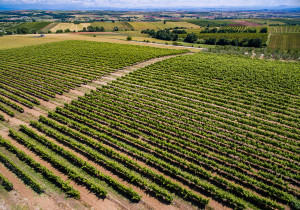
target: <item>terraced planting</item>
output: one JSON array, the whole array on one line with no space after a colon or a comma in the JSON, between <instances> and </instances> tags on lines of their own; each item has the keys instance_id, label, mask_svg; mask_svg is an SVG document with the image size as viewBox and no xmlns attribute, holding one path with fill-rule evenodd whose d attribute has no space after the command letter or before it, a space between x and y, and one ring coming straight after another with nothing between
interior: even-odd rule
<instances>
[{"instance_id":1,"label":"terraced planting","mask_svg":"<svg viewBox=\"0 0 300 210\"><path fill-rule=\"evenodd\" d=\"M148 203L143 199L155 199L166 205L181 206L177 203L190 202L191 208L198 207L248 209L299 209L300 179L299 173L300 120L300 68L298 63L261 60L229 55L221 55L205 53L198 53L191 55L181 55L155 63L137 70L95 89L73 101L23 124L9 129L9 136L0 139L0 162L20 177L25 177L25 183L38 193L47 193L48 189L30 174L20 171L18 164L13 164L7 154L11 154L70 197L81 199L81 187L85 188L91 193L99 198L104 199L117 193L129 202L136 203ZM67 41L24 48L0 51L1 56L0 103L5 116L12 110L21 114L25 107L32 108L43 101L47 101L81 85L96 80L126 66L152 58L185 53L185 50L172 50L116 44L79 41ZM9 178L0 173L0 183L8 190L14 189ZM51 167L42 165L43 161L48 163Z\"/></svg>"}]
</instances>

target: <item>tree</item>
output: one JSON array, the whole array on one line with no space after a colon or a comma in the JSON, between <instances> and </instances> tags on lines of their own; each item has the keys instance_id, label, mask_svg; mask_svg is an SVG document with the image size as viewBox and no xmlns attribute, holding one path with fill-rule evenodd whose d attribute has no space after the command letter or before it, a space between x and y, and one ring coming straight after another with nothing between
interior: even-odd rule
<instances>
[{"instance_id":1,"label":"tree","mask_svg":"<svg viewBox=\"0 0 300 210\"><path fill-rule=\"evenodd\" d=\"M194 33L188 33L185 39L183 40L186 42L193 43L197 41L198 39L197 35Z\"/></svg>"},{"instance_id":2,"label":"tree","mask_svg":"<svg viewBox=\"0 0 300 210\"><path fill-rule=\"evenodd\" d=\"M166 22L168 21L164 20L164 24L166 24Z\"/></svg>"},{"instance_id":3,"label":"tree","mask_svg":"<svg viewBox=\"0 0 300 210\"><path fill-rule=\"evenodd\" d=\"M29 32L28 28L17 28L17 29L16 33L19 34L28 34Z\"/></svg>"},{"instance_id":4,"label":"tree","mask_svg":"<svg viewBox=\"0 0 300 210\"><path fill-rule=\"evenodd\" d=\"M179 37L177 33L174 33L172 40L173 41L177 41Z\"/></svg>"},{"instance_id":5,"label":"tree","mask_svg":"<svg viewBox=\"0 0 300 210\"><path fill-rule=\"evenodd\" d=\"M120 29L117 27L118 26L114 27L114 31L118 31Z\"/></svg>"},{"instance_id":6,"label":"tree","mask_svg":"<svg viewBox=\"0 0 300 210\"><path fill-rule=\"evenodd\" d=\"M254 47L258 48L262 47L263 42L262 41L260 38L255 38L257 39L250 39L248 42L248 47Z\"/></svg>"},{"instance_id":7,"label":"tree","mask_svg":"<svg viewBox=\"0 0 300 210\"><path fill-rule=\"evenodd\" d=\"M214 37L212 37L210 38L204 41L206 42L203 44L215 45L216 43L216 38Z\"/></svg>"},{"instance_id":8,"label":"tree","mask_svg":"<svg viewBox=\"0 0 300 210\"><path fill-rule=\"evenodd\" d=\"M216 43L216 45L228 45L229 44L229 40L226 38L220 38Z\"/></svg>"},{"instance_id":9,"label":"tree","mask_svg":"<svg viewBox=\"0 0 300 210\"><path fill-rule=\"evenodd\" d=\"M239 42L239 40L240 39L236 38L232 40L231 41L231 45L234 46L238 46Z\"/></svg>"},{"instance_id":10,"label":"tree","mask_svg":"<svg viewBox=\"0 0 300 210\"><path fill-rule=\"evenodd\" d=\"M132 41L132 37L130 36L128 36L127 39L127 41Z\"/></svg>"},{"instance_id":11,"label":"tree","mask_svg":"<svg viewBox=\"0 0 300 210\"><path fill-rule=\"evenodd\" d=\"M268 29L269 28L265 27L260 29L260 33L268 33Z\"/></svg>"}]
</instances>

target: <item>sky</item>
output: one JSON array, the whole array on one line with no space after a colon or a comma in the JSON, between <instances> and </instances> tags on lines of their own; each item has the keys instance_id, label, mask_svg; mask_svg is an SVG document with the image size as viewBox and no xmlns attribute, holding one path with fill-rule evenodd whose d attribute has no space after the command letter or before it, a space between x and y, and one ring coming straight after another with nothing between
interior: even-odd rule
<instances>
[{"instance_id":1,"label":"sky","mask_svg":"<svg viewBox=\"0 0 300 210\"><path fill-rule=\"evenodd\" d=\"M24 9L55 9L59 8L70 9L80 7L84 9L99 9L107 7L116 8L145 8L149 7L154 8L182 7L219 7L223 6L246 7L261 6L270 7L270 6L274 7L284 5L300 8L300 0L0 0L0 8L11 7L21 8L24 7Z\"/></svg>"}]
</instances>

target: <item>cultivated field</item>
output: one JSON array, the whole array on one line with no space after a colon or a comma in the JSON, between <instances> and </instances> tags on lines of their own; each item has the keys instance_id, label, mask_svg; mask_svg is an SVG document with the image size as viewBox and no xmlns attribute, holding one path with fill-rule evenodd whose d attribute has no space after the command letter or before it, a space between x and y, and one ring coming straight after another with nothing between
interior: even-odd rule
<instances>
[{"instance_id":1,"label":"cultivated field","mask_svg":"<svg viewBox=\"0 0 300 210\"><path fill-rule=\"evenodd\" d=\"M91 36L74 34L75 33L52 34L46 34L45 37L41 37L37 38L38 35L19 35L5 36L0 38L0 49L7 49L25 46L35 45L45 43L49 43L58 41L73 40L83 40L90 41L105 42L125 44L133 45L146 46L169 49L187 49L186 47L182 46L163 45L154 43L138 42L134 42L126 41L127 36L132 34L130 30L124 34L122 32L118 35L114 34L112 35L110 31L108 34L95 37ZM188 48L190 51L197 52L201 51L201 49L193 48ZM144 37L140 39L138 38L136 39L142 41L149 38ZM159 42L162 40L153 39L153 41ZM136 31L132 31L132 32L137 33ZM166 42L161 42L164 43Z\"/></svg>"},{"instance_id":2,"label":"cultivated field","mask_svg":"<svg viewBox=\"0 0 300 210\"><path fill-rule=\"evenodd\" d=\"M172 50L129 45L80 41L67 41L1 51L2 63L0 90L0 119L6 121L0 124L0 133L4 138L0 138L0 165L1 169L0 182L8 190L15 189L21 194L25 184L32 188L33 192L46 196L49 202L53 202L57 197L57 192L64 193L59 199L71 206L77 201L72 199L64 200L65 196L83 200L80 205L98 207L96 206L114 208L125 207L120 202L126 201L125 205L129 206L128 199L135 203L140 200L141 196L140 190L132 189L125 180L123 181L117 176L118 172L112 168L114 163L108 159L111 168L106 172L107 168L102 168L92 163L87 163L85 158L76 153L76 160L81 160L81 166L70 159L73 153L68 152L68 148L64 149L64 154L50 149L50 144L45 148L37 142L30 141L23 142L19 139L17 144L7 136L8 128L17 128L19 124L28 125L29 120L45 114L45 110L54 109L60 103L70 101L67 96L72 97L79 93L80 85L88 83L92 85L91 81L108 74L116 70L135 63L159 57L187 52L187 50ZM135 173L123 171L132 182L136 179L141 181ZM96 203L99 198L104 199L109 192L110 200ZM10 196L5 197L1 194L0 198L9 203ZM34 202L22 207L31 209ZM21 179L15 182L13 173ZM89 90L96 87L84 85ZM43 206L39 201L35 201L36 205ZM142 208L146 204L135 204ZM155 186L145 184L150 189ZM155 205L155 201L150 203L146 205ZM31 155L27 153L30 149L33 153ZM90 169L84 170L84 164ZM55 147L64 148L54 143ZM77 56L82 59L73 59ZM11 130L11 135L16 134ZM6 73L4 68L9 69ZM29 149L31 144L34 148ZM24 196L27 200L27 195L21 195ZM90 191L93 195L88 195ZM11 205L15 205L14 201Z\"/></svg>"},{"instance_id":3,"label":"cultivated field","mask_svg":"<svg viewBox=\"0 0 300 210\"><path fill-rule=\"evenodd\" d=\"M188 20L188 22L202 27L217 27L226 26L231 24L235 24L231 21L225 20L205 20L201 19L203 20Z\"/></svg>"},{"instance_id":4,"label":"cultivated field","mask_svg":"<svg viewBox=\"0 0 300 210\"><path fill-rule=\"evenodd\" d=\"M163 20L158 22L130 22L130 26L131 24L135 30L142 30L151 29L158 30L162 30L166 28L184 27L185 28L200 28L200 27L194 24L186 22L170 22L168 21L164 24Z\"/></svg>"},{"instance_id":5,"label":"cultivated field","mask_svg":"<svg viewBox=\"0 0 300 210\"><path fill-rule=\"evenodd\" d=\"M0 198L6 207L13 196L9 191L18 193L19 197L28 199L27 203L18 203L18 208L32 208L36 206L55 209L58 205L71 208L122 209L192 209L197 208L224 209L299 209L300 185L299 169L300 99L300 68L298 63L261 60L237 56L200 53L183 55L187 50L162 49L140 46L72 40L4 50L0 50L0 121L0 176ZM38 195L44 199L34 200Z\"/></svg>"},{"instance_id":6,"label":"cultivated field","mask_svg":"<svg viewBox=\"0 0 300 210\"><path fill-rule=\"evenodd\" d=\"M19 30L22 29L26 29L29 31L26 33L37 33L44 28L51 24L51 22L27 22L19 24L16 26L8 29L8 31L15 32L19 29Z\"/></svg>"},{"instance_id":7,"label":"cultivated field","mask_svg":"<svg viewBox=\"0 0 300 210\"><path fill-rule=\"evenodd\" d=\"M200 33L196 35L201 39L216 38L217 40L221 38L234 39L240 39L238 40L247 39L254 39L258 38L264 40L262 41L266 42L268 38L268 34L266 33Z\"/></svg>"},{"instance_id":8,"label":"cultivated field","mask_svg":"<svg viewBox=\"0 0 300 210\"><path fill-rule=\"evenodd\" d=\"M272 34L270 39L270 43L268 44L268 48L273 49L281 49L285 50L292 49L300 49L300 33L290 33L286 34Z\"/></svg>"},{"instance_id":9,"label":"cultivated field","mask_svg":"<svg viewBox=\"0 0 300 210\"><path fill-rule=\"evenodd\" d=\"M300 25L297 25L293 26L272 26L268 27L270 28L270 33L277 33L275 34L280 33L278 34L285 33L300 33Z\"/></svg>"},{"instance_id":10,"label":"cultivated field","mask_svg":"<svg viewBox=\"0 0 300 210\"><path fill-rule=\"evenodd\" d=\"M126 30L130 30L133 28L126 22L113 22L115 23L111 22L95 22L90 25L94 27L95 27L99 26L97 27L104 27L105 31L115 31L115 26L116 28L117 26L118 30L122 30L122 31Z\"/></svg>"},{"instance_id":11,"label":"cultivated field","mask_svg":"<svg viewBox=\"0 0 300 210\"><path fill-rule=\"evenodd\" d=\"M63 31L67 29L69 29L71 32L76 31L76 32L79 31L83 30L83 27L87 27L86 28L91 24L89 23L82 23L78 24L70 23L58 23L58 24L54 26L54 27L50 29L50 31L55 33L58 30L63 30Z\"/></svg>"}]
</instances>

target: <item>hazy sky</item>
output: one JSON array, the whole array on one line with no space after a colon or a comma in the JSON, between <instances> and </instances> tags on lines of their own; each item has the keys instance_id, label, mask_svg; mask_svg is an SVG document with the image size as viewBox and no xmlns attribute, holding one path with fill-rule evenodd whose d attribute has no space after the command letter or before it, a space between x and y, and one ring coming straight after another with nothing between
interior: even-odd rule
<instances>
[{"instance_id":1,"label":"hazy sky","mask_svg":"<svg viewBox=\"0 0 300 210\"><path fill-rule=\"evenodd\" d=\"M151 7L176 7L180 6L193 7L232 6L267 6L265 7L284 5L292 6L296 6L300 8L300 0L0 0L0 5L15 5L19 7L22 5L27 8L31 5L34 7L39 6L44 7L50 9L54 9L59 6L63 7L66 9L74 7L81 6L84 8L93 8L98 9L102 7L113 7L124 8Z\"/></svg>"}]
</instances>

